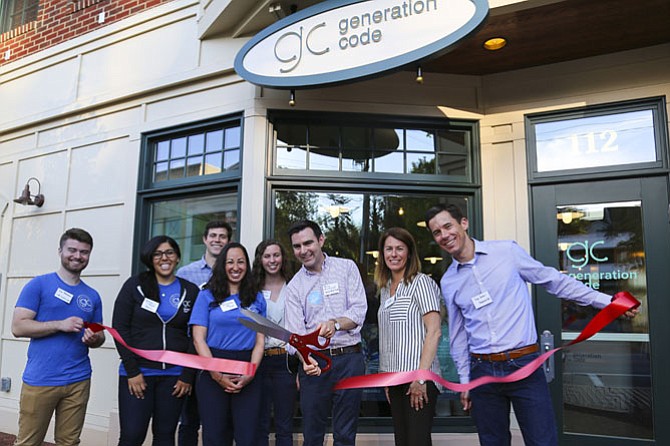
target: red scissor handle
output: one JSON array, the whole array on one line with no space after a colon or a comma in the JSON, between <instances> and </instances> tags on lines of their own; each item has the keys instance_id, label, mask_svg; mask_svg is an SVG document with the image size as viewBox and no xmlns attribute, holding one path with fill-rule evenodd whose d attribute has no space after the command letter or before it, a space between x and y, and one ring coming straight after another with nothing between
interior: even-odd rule
<instances>
[{"instance_id":1,"label":"red scissor handle","mask_svg":"<svg viewBox=\"0 0 670 446\"><path fill-rule=\"evenodd\" d=\"M318 334L320 333L318 329L313 332L305 335L291 334L289 342L292 346L296 348L306 363L309 364L309 355L318 356L326 362L326 366L321 368L322 373L328 371L331 367L331 358L327 355L318 350L314 350L308 346L311 345L320 349L326 348L330 343L330 339L326 339L324 343L320 343Z\"/></svg>"}]
</instances>

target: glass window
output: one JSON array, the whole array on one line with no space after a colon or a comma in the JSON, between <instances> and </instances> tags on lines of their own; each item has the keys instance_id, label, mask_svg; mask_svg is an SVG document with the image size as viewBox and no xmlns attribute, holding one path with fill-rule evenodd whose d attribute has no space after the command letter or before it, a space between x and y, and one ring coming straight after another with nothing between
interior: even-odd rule
<instances>
[{"instance_id":1,"label":"glass window","mask_svg":"<svg viewBox=\"0 0 670 446\"><path fill-rule=\"evenodd\" d=\"M211 221L220 220L228 222L236 233L237 221L237 193L232 193L209 196L192 196L174 199L153 201L150 205L151 221L151 229L149 237L160 235L167 235L175 239L178 243L182 252L181 266L185 265L202 257L204 253L204 246L202 238L206 224Z\"/></svg>"},{"instance_id":2,"label":"glass window","mask_svg":"<svg viewBox=\"0 0 670 446\"><path fill-rule=\"evenodd\" d=\"M294 115L272 119L275 133L275 158L273 173L290 174L292 169L303 175L305 170L312 171L316 175L323 175L327 172L345 172L351 176L379 173L384 174L400 173L412 175L425 175L447 178L451 181L462 182L473 181L472 142L475 123L454 124L446 121L427 127L420 124L400 126L383 123L381 118L356 118L348 115L333 117L315 113L308 116Z\"/></svg>"},{"instance_id":3,"label":"glass window","mask_svg":"<svg viewBox=\"0 0 670 446\"><path fill-rule=\"evenodd\" d=\"M378 246L379 235L389 227L403 227L411 232L417 242L423 272L431 276L438 282L450 262L448 257L436 244L423 222L425 211L438 202L457 205L467 211L472 207L472 199L466 195L452 194L445 198L445 194L436 195L401 193L361 193L357 192L275 189L274 194L274 235L286 248L290 247L290 241L286 233L291 223L300 219L311 219L319 224L325 236L324 252L331 255L352 259L357 263L365 286L368 300L368 312L362 332L366 359L366 373L377 373L379 364L378 347L377 311L379 307L376 287L373 278L376 263L381 261ZM382 389L365 389L361 411L362 417L390 417L390 411ZM453 362L449 354L449 339L447 322L443 311L443 335L438 352L443 377L452 381L458 381L458 376ZM437 417L464 416L457 394L446 390L438 398ZM290 254L295 270L300 266Z\"/></svg>"},{"instance_id":4,"label":"glass window","mask_svg":"<svg viewBox=\"0 0 670 446\"><path fill-rule=\"evenodd\" d=\"M142 179L138 197L138 234L135 248L137 252L148 239L157 235L169 235L178 242L182 253L181 266L200 259L204 253L202 237L206 223L215 220L227 221L234 229L238 227L238 187L240 171L242 128L239 115L212 121L187 125L172 129L158 131L144 136L140 175ZM138 265L137 255L134 264Z\"/></svg>"},{"instance_id":5,"label":"glass window","mask_svg":"<svg viewBox=\"0 0 670 446\"><path fill-rule=\"evenodd\" d=\"M151 143L154 153L151 179L154 184L172 180L188 178L194 178L234 171L239 171L240 167L241 127L239 119L231 122L226 122L219 126L203 130L196 130L185 132L179 135L153 139Z\"/></svg>"},{"instance_id":6,"label":"glass window","mask_svg":"<svg viewBox=\"0 0 670 446\"><path fill-rule=\"evenodd\" d=\"M586 175L596 172L615 172L623 170L664 168L667 164L667 159L663 156L667 142L664 131L667 125L664 103L661 99L647 99L622 103L598 105L590 107L529 115L526 119L526 134L529 145L529 158L531 177L537 178L554 177L564 174L577 175Z\"/></svg>"},{"instance_id":7,"label":"glass window","mask_svg":"<svg viewBox=\"0 0 670 446\"><path fill-rule=\"evenodd\" d=\"M0 34L9 31L20 26L36 20L38 15L39 0L8 0L0 2Z\"/></svg>"}]
</instances>

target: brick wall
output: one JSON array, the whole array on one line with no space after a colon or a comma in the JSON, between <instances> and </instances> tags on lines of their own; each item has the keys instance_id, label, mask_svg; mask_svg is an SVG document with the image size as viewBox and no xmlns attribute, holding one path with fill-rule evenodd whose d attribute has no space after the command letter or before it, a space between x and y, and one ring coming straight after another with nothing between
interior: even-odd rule
<instances>
[{"instance_id":1,"label":"brick wall","mask_svg":"<svg viewBox=\"0 0 670 446\"><path fill-rule=\"evenodd\" d=\"M37 20L26 24L0 35L0 66L7 64L37 52L125 18L171 0L40 0ZM104 12L104 19L101 24L99 18Z\"/></svg>"}]
</instances>

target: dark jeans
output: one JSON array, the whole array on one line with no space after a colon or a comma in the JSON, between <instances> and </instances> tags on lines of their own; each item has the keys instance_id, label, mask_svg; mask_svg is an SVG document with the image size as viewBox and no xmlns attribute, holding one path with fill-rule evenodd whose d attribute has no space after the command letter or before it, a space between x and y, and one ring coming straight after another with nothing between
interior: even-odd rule
<instances>
[{"instance_id":1,"label":"dark jeans","mask_svg":"<svg viewBox=\"0 0 670 446\"><path fill-rule=\"evenodd\" d=\"M198 433L200 426L200 419L198 409L197 397L195 391L191 395L186 397L183 405L178 432L178 446L198 446Z\"/></svg>"},{"instance_id":2,"label":"dark jeans","mask_svg":"<svg viewBox=\"0 0 670 446\"><path fill-rule=\"evenodd\" d=\"M240 393L228 393L217 383L213 380L207 370L199 373L196 383L196 390L202 427L203 446L220 446L226 443L232 433L236 446L256 446L258 431L256 424L260 414L262 383L258 376L256 377L243 388ZM214 357L247 361L251 360L251 351L226 351L211 349Z\"/></svg>"},{"instance_id":3,"label":"dark jeans","mask_svg":"<svg viewBox=\"0 0 670 446\"><path fill-rule=\"evenodd\" d=\"M268 435L270 430L271 416L274 412L275 440L275 446L291 446L293 442L293 415L297 392L296 383L296 376L290 373L287 368L287 355L268 356L264 357L257 373L257 378L261 378L263 385L263 390L260 421L259 419L260 431L258 446L265 446L269 444Z\"/></svg>"},{"instance_id":4,"label":"dark jeans","mask_svg":"<svg viewBox=\"0 0 670 446\"><path fill-rule=\"evenodd\" d=\"M119 376L119 386L118 393L120 432L119 446L141 446L145 439L150 421L151 420L153 439L152 446L174 446L175 433L182 407L183 399L172 396L178 376L144 376L146 387L143 400L131 395L128 389L128 379L124 376Z\"/></svg>"},{"instance_id":5,"label":"dark jeans","mask_svg":"<svg viewBox=\"0 0 670 446\"><path fill-rule=\"evenodd\" d=\"M481 446L507 446L511 444L510 421L510 403L514 410L526 446L557 446L557 431L549 389L541 367L527 378L513 383L499 383L483 385L470 391L472 403L472 415L478 430ZM533 353L514 360L495 362L471 358L470 367L470 380L486 375L499 377L506 376L522 367L538 357L539 353Z\"/></svg>"},{"instance_id":6,"label":"dark jeans","mask_svg":"<svg viewBox=\"0 0 670 446\"><path fill-rule=\"evenodd\" d=\"M355 446L358 419L362 394L362 390L358 389L342 390L333 392L332 388L339 380L353 376L365 374L364 359L362 353L349 353L332 357L332 369L320 376L306 376L301 366L300 373L301 410L302 408L304 431L304 441L303 446L323 446L324 439L328 418L332 410L333 434L334 446Z\"/></svg>"},{"instance_id":7,"label":"dark jeans","mask_svg":"<svg viewBox=\"0 0 670 446\"><path fill-rule=\"evenodd\" d=\"M433 382L429 381L426 383L427 387L428 400L422 409L418 410L411 407L410 402L410 398L407 394L410 384L405 384L389 387L389 394L394 430L395 446L428 446L432 445L431 433L434 419L439 392Z\"/></svg>"}]
</instances>

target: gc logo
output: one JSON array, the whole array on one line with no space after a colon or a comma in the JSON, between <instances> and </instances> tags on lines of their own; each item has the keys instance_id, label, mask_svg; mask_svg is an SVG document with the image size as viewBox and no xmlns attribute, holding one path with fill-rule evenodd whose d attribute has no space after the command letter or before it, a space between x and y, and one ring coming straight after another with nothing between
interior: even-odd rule
<instances>
[{"instance_id":1,"label":"gc logo","mask_svg":"<svg viewBox=\"0 0 670 446\"><path fill-rule=\"evenodd\" d=\"M569 245L566 251L567 258L572 262L574 267L580 269L587 265L591 260L591 259L597 262L603 262L608 261L608 257L599 257L593 252L596 246L604 244L604 240L593 242L589 247L589 241L585 240L584 242L576 242ZM583 252L573 253L573 250L583 250Z\"/></svg>"},{"instance_id":2,"label":"gc logo","mask_svg":"<svg viewBox=\"0 0 670 446\"><path fill-rule=\"evenodd\" d=\"M286 64L294 63L286 68L280 68L280 73L287 73L293 71L299 64L302 58L303 52L303 46L312 54L318 56L329 52L329 46L321 50L315 49L310 46L310 40L314 32L318 29L326 26L325 21L311 28L304 37L304 44L303 41L303 27L299 27L299 32L291 31L280 36L277 40L274 47L274 54L276 59L280 62Z\"/></svg>"}]
</instances>

